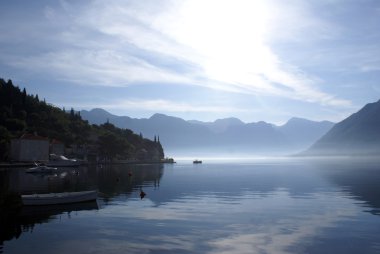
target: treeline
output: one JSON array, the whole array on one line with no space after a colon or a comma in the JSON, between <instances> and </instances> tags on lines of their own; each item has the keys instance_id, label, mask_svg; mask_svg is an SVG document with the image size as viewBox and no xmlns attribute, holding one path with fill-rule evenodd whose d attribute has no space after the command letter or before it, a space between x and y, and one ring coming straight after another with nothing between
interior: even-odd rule
<instances>
[{"instance_id":1,"label":"treeline","mask_svg":"<svg viewBox=\"0 0 380 254\"><path fill-rule=\"evenodd\" d=\"M67 148L72 147L80 147L92 155L103 160L109 161L115 159L159 160L164 157L163 149L159 141L152 141L144 138L140 135L135 134L131 130L118 128L109 123L106 123L99 126L90 124L81 118L80 113L76 112L72 109L68 111L47 103L44 99L40 100L38 95L27 94L26 88L21 89L13 84L11 80L0 79L0 161L6 161L10 159L10 139L19 137L25 133L32 133L41 136L61 141Z\"/></svg>"}]
</instances>

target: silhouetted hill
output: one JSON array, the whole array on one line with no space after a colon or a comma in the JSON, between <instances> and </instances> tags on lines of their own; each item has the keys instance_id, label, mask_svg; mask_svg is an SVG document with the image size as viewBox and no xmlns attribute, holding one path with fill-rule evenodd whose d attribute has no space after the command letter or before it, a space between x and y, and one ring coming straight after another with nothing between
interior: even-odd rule
<instances>
[{"instance_id":1,"label":"silhouetted hill","mask_svg":"<svg viewBox=\"0 0 380 254\"><path fill-rule=\"evenodd\" d=\"M379 101L365 105L362 109L337 124L327 133L307 150L304 154L309 155L367 155L380 154L380 99Z\"/></svg>"},{"instance_id":2,"label":"silhouetted hill","mask_svg":"<svg viewBox=\"0 0 380 254\"><path fill-rule=\"evenodd\" d=\"M136 119L124 116L115 116L101 109L95 109L90 111L81 110L81 116L90 122L99 124L108 121L121 128L127 128L132 130L137 133L141 133L145 137L152 138L158 135L165 150L170 152L188 154L196 153L201 154L221 153L252 154L266 154L270 153L283 154L288 154L300 151L308 147L330 129L333 123L329 122L315 122L303 119L292 119L283 126L277 126L265 122L249 123L245 123L236 118L231 118L219 119L213 122L203 122L194 120L186 121L180 118L169 116L162 114L155 114L151 117L147 119Z\"/></svg>"},{"instance_id":3,"label":"silhouetted hill","mask_svg":"<svg viewBox=\"0 0 380 254\"><path fill-rule=\"evenodd\" d=\"M6 81L0 78L0 161L5 161L10 160L10 147L11 139L20 137L25 134L37 134L50 140L50 141L57 140L65 145L67 154L79 158L90 157L95 160L97 158L103 161L110 161L114 159L145 160L158 160L164 158L164 153L160 142L145 139L139 135L126 128L121 129L105 121L97 121L97 125L90 125L87 121L82 119L79 112L75 112L73 108L68 111L58 108L39 99L37 95L27 94L26 89L21 90L18 86L15 86L11 80ZM125 119L120 119L101 109L92 110L95 119L105 116L105 118L112 118L116 121L125 122Z\"/></svg>"}]
</instances>

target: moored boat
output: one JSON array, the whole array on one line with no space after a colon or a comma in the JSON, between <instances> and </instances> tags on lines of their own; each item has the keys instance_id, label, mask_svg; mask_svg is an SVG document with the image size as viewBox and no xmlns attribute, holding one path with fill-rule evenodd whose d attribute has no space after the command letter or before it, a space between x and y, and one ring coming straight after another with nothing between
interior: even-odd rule
<instances>
[{"instance_id":1,"label":"moored boat","mask_svg":"<svg viewBox=\"0 0 380 254\"><path fill-rule=\"evenodd\" d=\"M75 167L80 166L85 162L78 160L74 159L70 159L62 155L50 154L50 159L48 163L47 164L48 166L57 167Z\"/></svg>"},{"instance_id":2,"label":"moored boat","mask_svg":"<svg viewBox=\"0 0 380 254\"><path fill-rule=\"evenodd\" d=\"M92 191L69 192L55 193L41 194L21 195L23 205L48 205L65 204L83 202L95 200L97 199L97 191L95 190L90 190Z\"/></svg>"},{"instance_id":3,"label":"moored boat","mask_svg":"<svg viewBox=\"0 0 380 254\"><path fill-rule=\"evenodd\" d=\"M203 162L200 160L195 160L194 159L193 164L201 164Z\"/></svg>"},{"instance_id":4,"label":"moored boat","mask_svg":"<svg viewBox=\"0 0 380 254\"><path fill-rule=\"evenodd\" d=\"M26 173L51 173L56 170L58 169L54 167L50 167L45 165L41 165L35 164L36 166L25 170Z\"/></svg>"}]
</instances>

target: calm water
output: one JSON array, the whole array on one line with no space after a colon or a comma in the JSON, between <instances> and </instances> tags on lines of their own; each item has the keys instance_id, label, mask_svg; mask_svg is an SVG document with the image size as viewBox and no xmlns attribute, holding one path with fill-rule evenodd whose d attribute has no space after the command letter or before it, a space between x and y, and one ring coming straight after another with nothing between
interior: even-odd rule
<instances>
[{"instance_id":1,"label":"calm water","mask_svg":"<svg viewBox=\"0 0 380 254\"><path fill-rule=\"evenodd\" d=\"M17 213L8 211L2 208L0 222L0 253L190 253L380 253L380 164L363 160L354 162L324 161L290 161L286 160L241 162L206 163L197 166L189 163L178 163L174 165L153 165L98 167L81 168L77 170L69 169L60 169L58 174L46 176L25 174L23 169L16 169L0 171L1 192L17 191L22 193L76 191L96 188L102 193L96 202L57 207L25 208ZM141 200L139 196L141 187L148 195Z\"/></svg>"}]
</instances>

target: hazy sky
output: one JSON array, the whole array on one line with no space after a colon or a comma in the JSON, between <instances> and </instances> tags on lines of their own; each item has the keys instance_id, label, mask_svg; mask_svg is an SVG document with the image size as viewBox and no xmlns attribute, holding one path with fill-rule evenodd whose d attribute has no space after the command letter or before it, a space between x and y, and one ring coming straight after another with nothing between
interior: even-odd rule
<instances>
[{"instance_id":1,"label":"hazy sky","mask_svg":"<svg viewBox=\"0 0 380 254\"><path fill-rule=\"evenodd\" d=\"M1 0L0 5L0 77L13 80L19 86L57 106L79 110L100 107L118 115L126 115L139 118L148 117L157 112L189 119L212 121L218 118L233 116L247 122L265 121L273 123L283 123L293 116L317 120L339 121L368 103L380 100L380 1L352 0L293 1L281 0L230 0L162 1L158 0L56 1L13 1Z\"/></svg>"}]
</instances>

